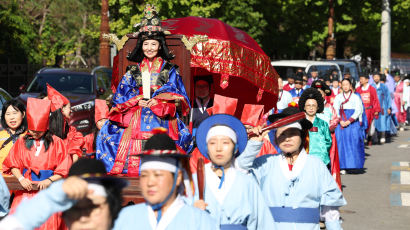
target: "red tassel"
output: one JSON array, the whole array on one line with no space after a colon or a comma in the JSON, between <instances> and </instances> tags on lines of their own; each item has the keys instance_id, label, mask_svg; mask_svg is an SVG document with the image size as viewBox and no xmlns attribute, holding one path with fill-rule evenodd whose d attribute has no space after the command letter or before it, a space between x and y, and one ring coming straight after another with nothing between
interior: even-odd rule
<instances>
[{"instance_id":1,"label":"red tassel","mask_svg":"<svg viewBox=\"0 0 410 230\"><path fill-rule=\"evenodd\" d=\"M222 89L226 89L228 87L229 83L229 75L225 74L223 74L222 73L220 82L220 86Z\"/></svg>"},{"instance_id":2,"label":"red tassel","mask_svg":"<svg viewBox=\"0 0 410 230\"><path fill-rule=\"evenodd\" d=\"M259 88L257 95L257 102L259 102L262 98L262 97L264 90Z\"/></svg>"}]
</instances>

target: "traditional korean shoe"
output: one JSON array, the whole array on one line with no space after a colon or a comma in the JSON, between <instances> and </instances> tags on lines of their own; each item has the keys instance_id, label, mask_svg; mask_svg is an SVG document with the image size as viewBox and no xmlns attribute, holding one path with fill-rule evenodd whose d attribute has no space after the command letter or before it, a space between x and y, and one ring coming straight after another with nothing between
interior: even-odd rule
<instances>
[{"instance_id":1,"label":"traditional korean shoe","mask_svg":"<svg viewBox=\"0 0 410 230\"><path fill-rule=\"evenodd\" d=\"M320 229L326 229L326 225L325 225L324 221L320 221L319 223Z\"/></svg>"},{"instance_id":2,"label":"traditional korean shoe","mask_svg":"<svg viewBox=\"0 0 410 230\"><path fill-rule=\"evenodd\" d=\"M380 141L381 144L383 144L387 141L386 140L385 138L381 138Z\"/></svg>"}]
</instances>

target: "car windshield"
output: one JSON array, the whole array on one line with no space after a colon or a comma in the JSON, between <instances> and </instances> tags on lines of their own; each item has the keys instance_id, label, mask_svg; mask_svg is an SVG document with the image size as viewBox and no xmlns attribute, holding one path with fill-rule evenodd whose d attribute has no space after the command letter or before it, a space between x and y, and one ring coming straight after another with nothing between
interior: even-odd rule
<instances>
[{"instance_id":1,"label":"car windshield","mask_svg":"<svg viewBox=\"0 0 410 230\"><path fill-rule=\"evenodd\" d=\"M312 67L315 66L318 71L319 77L322 78L331 74L333 70L336 70L337 72L337 68L333 65L311 65L308 71L308 75L309 79L311 77Z\"/></svg>"},{"instance_id":2,"label":"car windshield","mask_svg":"<svg viewBox=\"0 0 410 230\"><path fill-rule=\"evenodd\" d=\"M37 75L27 89L27 92L32 93L37 93L46 92L46 83L50 84L53 87L57 90L61 92L67 92L79 94L93 94L93 79L91 75L82 74L67 74L59 73L57 74L47 74Z\"/></svg>"},{"instance_id":3,"label":"car windshield","mask_svg":"<svg viewBox=\"0 0 410 230\"><path fill-rule=\"evenodd\" d=\"M274 68L282 79L283 80L287 80L289 76L293 76L295 75L297 71L300 67L284 66L274 66ZM302 68L303 70L305 69L303 68Z\"/></svg>"}]
</instances>

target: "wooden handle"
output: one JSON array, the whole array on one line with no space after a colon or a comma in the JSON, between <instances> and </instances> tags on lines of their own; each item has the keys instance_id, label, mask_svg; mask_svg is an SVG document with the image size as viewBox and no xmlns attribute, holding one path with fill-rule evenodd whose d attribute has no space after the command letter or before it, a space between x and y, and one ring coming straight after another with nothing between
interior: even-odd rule
<instances>
[{"instance_id":1,"label":"wooden handle","mask_svg":"<svg viewBox=\"0 0 410 230\"><path fill-rule=\"evenodd\" d=\"M199 198L200 200L204 200L204 184L205 180L204 175L204 160L202 157L198 159L197 166L197 175Z\"/></svg>"},{"instance_id":2,"label":"wooden handle","mask_svg":"<svg viewBox=\"0 0 410 230\"><path fill-rule=\"evenodd\" d=\"M305 113L304 112L300 112L295 114L294 114L284 118L278 120L274 122L268 126L262 128L262 132L273 129L290 124L306 117ZM256 134L252 132L251 131L248 135L249 137L256 136Z\"/></svg>"}]
</instances>

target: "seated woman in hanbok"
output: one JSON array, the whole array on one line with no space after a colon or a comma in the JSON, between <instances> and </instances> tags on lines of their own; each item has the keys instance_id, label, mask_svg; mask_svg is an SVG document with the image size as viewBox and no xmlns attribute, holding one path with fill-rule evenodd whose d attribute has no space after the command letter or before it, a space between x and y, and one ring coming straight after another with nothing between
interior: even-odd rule
<instances>
[{"instance_id":1,"label":"seated woman in hanbok","mask_svg":"<svg viewBox=\"0 0 410 230\"><path fill-rule=\"evenodd\" d=\"M274 220L276 229L299 229L297 230L312 229L319 230L319 221L321 213L325 218L325 222L327 230L342 229L339 221L340 215L337 208L346 204L345 200L335 181L330 174L327 168L320 159L315 156L306 153L305 147L308 130L312 127L312 123L305 119L303 119L277 129L275 141L281 150L281 154L271 155L265 155L255 159L251 168L244 162L238 162L241 167L250 170L257 180L265 198L266 203L270 208L271 213ZM300 112L298 108L294 107L288 107L282 111L282 113L268 116L272 123L278 120ZM247 160L253 160L249 155Z\"/></svg>"},{"instance_id":2,"label":"seated woman in hanbok","mask_svg":"<svg viewBox=\"0 0 410 230\"><path fill-rule=\"evenodd\" d=\"M84 140L83 151L85 150L87 157L95 158L96 146L96 139L100 130L107 120L109 111L108 104L107 106L106 100L96 99L95 102L95 111L94 118L95 124L93 127L92 132L84 137Z\"/></svg>"},{"instance_id":3,"label":"seated woman in hanbok","mask_svg":"<svg viewBox=\"0 0 410 230\"><path fill-rule=\"evenodd\" d=\"M246 229L250 230L263 229L277 229L274 225L273 220L262 194L254 178L236 169L234 164L235 160L245 149L248 139L246 130L241 121L231 115L223 114L217 114L207 118L201 123L196 133L196 142L199 150L204 157L211 161L204 166L204 200L199 200L199 192L196 193L196 200L193 205L207 211L218 223L221 229ZM194 174L193 179L198 178Z\"/></svg>"},{"instance_id":4,"label":"seated woman in hanbok","mask_svg":"<svg viewBox=\"0 0 410 230\"><path fill-rule=\"evenodd\" d=\"M51 216L55 213L61 212L68 229L73 230L83 229L102 230L111 230L120 211L122 203L122 189L129 184L125 179L107 176L104 164L100 161L93 159L82 158L71 166L67 179L60 180L54 183L48 188L39 192L31 199L23 201L18 207L15 213L8 216L0 222L0 229L14 230L29 229L34 229L42 225Z\"/></svg>"},{"instance_id":5,"label":"seated woman in hanbok","mask_svg":"<svg viewBox=\"0 0 410 230\"><path fill-rule=\"evenodd\" d=\"M180 118L180 114L187 115L190 108L187 94L177 66L169 62L173 57L166 46L164 32L161 27L159 18L155 9L148 5L145 11L145 16L138 28L138 40L135 48L128 57L129 60L138 63L134 65L128 66L126 74L122 77L112 101L113 106L108 117L109 121L102 128L97 139L97 147L96 157L105 163L107 171L112 174L127 174L133 176L138 175L139 171L140 159L135 154L140 153L147 139L153 135L152 130L159 127L166 128L170 137L175 141L178 149L183 152L189 152L192 147L192 136L187 128Z\"/></svg>"},{"instance_id":6,"label":"seated woman in hanbok","mask_svg":"<svg viewBox=\"0 0 410 230\"><path fill-rule=\"evenodd\" d=\"M52 134L62 139L66 145L67 151L71 157L74 163L82 156L82 147L84 143L84 138L82 134L73 126L69 124L71 116L71 104L69 100L55 89L48 84L47 85L47 98L45 99L51 100L51 109L49 129Z\"/></svg>"},{"instance_id":7,"label":"seated woman in hanbok","mask_svg":"<svg viewBox=\"0 0 410 230\"><path fill-rule=\"evenodd\" d=\"M6 102L3 106L1 114L1 125L3 129L0 132L0 171L3 170L1 166L4 160L7 156L11 148L16 141L22 136L24 136L27 128L26 111L25 105L20 100L16 99L11 99L10 101Z\"/></svg>"},{"instance_id":8,"label":"seated woman in hanbok","mask_svg":"<svg viewBox=\"0 0 410 230\"><path fill-rule=\"evenodd\" d=\"M9 154L3 163L3 172L6 174L12 174L17 178L24 190L15 191L15 197L11 206L11 212L12 214L21 201L32 197L38 192L32 189L35 183L40 190L46 189L54 182L66 176L72 163L72 161L66 150L66 145L59 137L52 135L48 130L49 116L51 104L50 100L44 100L33 98L28 98L27 105L27 109L28 133L23 137L17 140L11 149ZM47 222L42 225L40 229L58 229L64 226L60 215L54 214Z\"/></svg>"},{"instance_id":9,"label":"seated woman in hanbok","mask_svg":"<svg viewBox=\"0 0 410 230\"><path fill-rule=\"evenodd\" d=\"M358 95L352 91L352 85L350 79L343 79L341 85L343 92L335 97L333 106L336 111L340 121L335 131L338 148L340 167L342 169L363 169L365 157L364 148L364 137L360 122L367 123L366 119L361 117L366 113L363 113L363 107L364 107L359 95Z\"/></svg>"},{"instance_id":10,"label":"seated woman in hanbok","mask_svg":"<svg viewBox=\"0 0 410 230\"><path fill-rule=\"evenodd\" d=\"M193 207L185 203L184 188L186 189L184 182L185 178L184 173L190 171L185 168L187 161L183 160L189 156L185 153L181 153L177 148L175 142L165 133L159 133L152 136L146 143L144 151L138 153L141 157L141 165L140 186L142 195L146 202L136 205L129 206L122 209L114 226L114 230L138 229L145 230L163 229L172 230L188 229L209 230L219 229L215 221L211 218L209 214L199 209Z\"/></svg>"}]
</instances>

